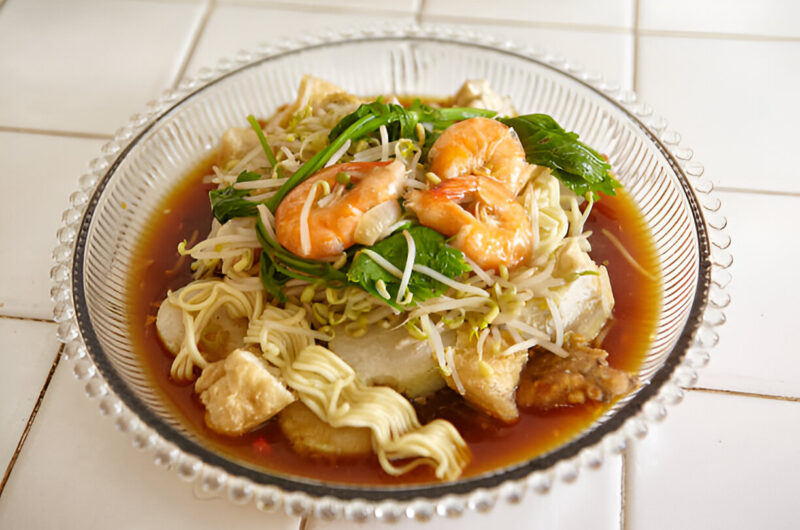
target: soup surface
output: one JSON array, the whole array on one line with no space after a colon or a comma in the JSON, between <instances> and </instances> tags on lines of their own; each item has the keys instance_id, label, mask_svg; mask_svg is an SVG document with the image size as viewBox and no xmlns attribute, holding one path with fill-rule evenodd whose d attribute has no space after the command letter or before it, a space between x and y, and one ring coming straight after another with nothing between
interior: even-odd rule
<instances>
[{"instance_id":1,"label":"soup surface","mask_svg":"<svg viewBox=\"0 0 800 530\"><path fill-rule=\"evenodd\" d=\"M274 419L255 431L233 438L213 433L204 423L204 409L190 384L178 385L169 377L173 357L160 342L155 323L158 306L169 291L179 288L191 280L190 257L177 255L177 243L185 239L191 244L206 236L211 219L208 197L210 186L203 184L203 177L211 173L209 159L188 175L164 201L149 223L136 251L135 265L129 286L131 335L153 381L188 427L217 452L250 467L337 483L386 484L436 482L432 469L422 466L398 478L384 473L374 456L353 460L310 459L294 452ZM650 344L660 306L661 281L648 278L635 270L603 233L604 229L615 235L631 255L648 271L658 271L658 264L652 239L638 209L624 190L618 190L616 196L604 196L594 206L584 229L594 232L590 239L594 262L607 266L615 299L615 308L602 345L609 353L609 365L635 374ZM594 403L554 409L544 413L521 409L519 421L510 426L473 409L453 391L446 389L416 407L422 424L438 417L451 421L461 434L473 453L473 458L461 478L473 476L531 458L554 449L590 426L611 405Z\"/></svg>"}]
</instances>

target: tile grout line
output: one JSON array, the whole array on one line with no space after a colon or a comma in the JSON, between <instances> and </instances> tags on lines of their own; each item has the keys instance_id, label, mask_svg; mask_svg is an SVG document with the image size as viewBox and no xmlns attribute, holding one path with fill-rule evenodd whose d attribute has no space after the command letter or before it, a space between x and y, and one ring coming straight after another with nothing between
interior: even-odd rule
<instances>
[{"instance_id":1,"label":"tile grout line","mask_svg":"<svg viewBox=\"0 0 800 530\"><path fill-rule=\"evenodd\" d=\"M800 403L800 397L783 396L741 391L701 387L693 387L685 389L692 392L727 395L777 401L793 402Z\"/></svg>"},{"instance_id":2,"label":"tile grout line","mask_svg":"<svg viewBox=\"0 0 800 530\"><path fill-rule=\"evenodd\" d=\"M343 6L322 6L309 2L293 2L276 0L265 2L246 0L229 0L223 5L236 7L275 8L302 11L321 12L341 14L406 15L415 16L418 23L422 23L423 15L421 6L415 11L402 11ZM522 21L517 19L488 19L476 17L452 15L429 14L424 16L429 21L445 21L493 25L503 25L537 27L556 29L595 31L614 33L627 33L632 29L616 26L551 22ZM800 41L800 36L772 35L678 30L640 29L636 20L634 20L637 31L640 35L653 36L738 40L776 41L795 42ZM639 2L634 0L637 11Z\"/></svg>"},{"instance_id":3,"label":"tile grout line","mask_svg":"<svg viewBox=\"0 0 800 530\"><path fill-rule=\"evenodd\" d=\"M0 132L28 134L63 137L100 140L109 140L113 139L113 134L96 133L73 131L66 131L45 129L22 127L0 125Z\"/></svg>"},{"instance_id":4,"label":"tile grout line","mask_svg":"<svg viewBox=\"0 0 800 530\"><path fill-rule=\"evenodd\" d=\"M784 191L766 190L745 188L723 187L722 186L718 187L714 186L714 191L730 193L753 194L757 194L773 196L779 196L800 197L800 192Z\"/></svg>"},{"instance_id":5,"label":"tile grout line","mask_svg":"<svg viewBox=\"0 0 800 530\"><path fill-rule=\"evenodd\" d=\"M496 26L509 26L529 28L537 28L561 30L592 31L619 34L625 34L630 33L631 28L615 26L584 24L574 24L559 22L544 22L527 20L509 19L487 19L473 18L465 16L433 14L429 14L424 17L429 22L447 22L465 24L478 24Z\"/></svg>"},{"instance_id":6,"label":"tile grout line","mask_svg":"<svg viewBox=\"0 0 800 530\"><path fill-rule=\"evenodd\" d=\"M30 415L27 423L21 435L11 459L8 464L4 475L0 484L0 497L10 477L12 471L37 415L42 402L53 377L55 371L60 361L63 350L63 345L60 345L45 381L40 391L39 395Z\"/></svg>"},{"instance_id":7,"label":"tile grout line","mask_svg":"<svg viewBox=\"0 0 800 530\"><path fill-rule=\"evenodd\" d=\"M204 11L197 28L192 37L183 59L180 64L172 84L171 83L172 90L176 89L179 84L183 79L201 38L216 7L216 0L208 0L204 9Z\"/></svg>"},{"instance_id":8,"label":"tile grout line","mask_svg":"<svg viewBox=\"0 0 800 530\"><path fill-rule=\"evenodd\" d=\"M800 42L800 37L780 35L767 35L736 33L699 31L675 30L640 29L642 35L654 37L690 38L729 40L762 41L760 42Z\"/></svg>"},{"instance_id":9,"label":"tile grout line","mask_svg":"<svg viewBox=\"0 0 800 530\"><path fill-rule=\"evenodd\" d=\"M419 0L419 4L415 16L415 20L416 24L421 26L423 21L423 14L425 6L425 1L427 0Z\"/></svg>"},{"instance_id":10,"label":"tile grout line","mask_svg":"<svg viewBox=\"0 0 800 530\"><path fill-rule=\"evenodd\" d=\"M620 491L621 497L621 501L619 517L619 526L620 530L626 530L627 526L627 516L626 518L627 506L628 472L628 461L629 451L627 450L621 454L621 486Z\"/></svg>"},{"instance_id":11,"label":"tile grout line","mask_svg":"<svg viewBox=\"0 0 800 530\"><path fill-rule=\"evenodd\" d=\"M620 494L621 498L619 518L619 530L626 530L628 526L628 520L627 513L629 509L628 496L629 484L628 467L629 469L630 448L622 453L621 458L621 481ZM640 0L633 0L632 41L631 74L632 91L637 94L639 71L638 67L639 55L639 24Z\"/></svg>"},{"instance_id":12,"label":"tile grout line","mask_svg":"<svg viewBox=\"0 0 800 530\"><path fill-rule=\"evenodd\" d=\"M223 5L237 7L248 7L268 9L284 9L288 10L318 13L339 14L359 14L407 16L414 16L414 11L403 11L384 9L369 9L361 7L339 6L329 6L322 3L316 4L309 2L286 2L277 1L263 2L243 0L226 1Z\"/></svg>"},{"instance_id":13,"label":"tile grout line","mask_svg":"<svg viewBox=\"0 0 800 530\"><path fill-rule=\"evenodd\" d=\"M639 24L640 0L634 0L633 9L633 37L632 76L632 91L637 92L639 83L638 81L639 71L638 67L639 55Z\"/></svg>"},{"instance_id":14,"label":"tile grout line","mask_svg":"<svg viewBox=\"0 0 800 530\"><path fill-rule=\"evenodd\" d=\"M454 15L428 14L426 18L433 21L449 21L467 24L475 24L536 27L550 29L605 32L610 33L627 33L634 29L639 35L664 37L713 39L776 42L800 42L800 37L735 33L670 30L641 29L636 18L632 29L619 26L584 24L575 24L559 22L548 22L528 21L513 19L485 19ZM638 14L638 0L634 3Z\"/></svg>"},{"instance_id":15,"label":"tile grout line","mask_svg":"<svg viewBox=\"0 0 800 530\"><path fill-rule=\"evenodd\" d=\"M0 320L4 319L20 321L31 322L47 323L51 324L55 323L55 319L49 319L34 317L28 317L12 315L8 315L0 314Z\"/></svg>"}]
</instances>

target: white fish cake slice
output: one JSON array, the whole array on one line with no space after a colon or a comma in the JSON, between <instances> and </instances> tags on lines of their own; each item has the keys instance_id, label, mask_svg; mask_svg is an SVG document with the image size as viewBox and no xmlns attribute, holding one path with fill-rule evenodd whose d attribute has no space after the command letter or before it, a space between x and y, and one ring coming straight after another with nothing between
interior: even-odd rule
<instances>
[{"instance_id":1,"label":"white fish cake slice","mask_svg":"<svg viewBox=\"0 0 800 530\"><path fill-rule=\"evenodd\" d=\"M351 366L367 385L384 385L390 387L411 399L429 395L444 387L445 383L428 343L409 340L409 336L405 329L385 330L372 326L365 336L357 338L349 337L343 329L336 329L335 338L329 343L329 348ZM447 334L443 334L443 339L447 339Z\"/></svg>"}]
</instances>

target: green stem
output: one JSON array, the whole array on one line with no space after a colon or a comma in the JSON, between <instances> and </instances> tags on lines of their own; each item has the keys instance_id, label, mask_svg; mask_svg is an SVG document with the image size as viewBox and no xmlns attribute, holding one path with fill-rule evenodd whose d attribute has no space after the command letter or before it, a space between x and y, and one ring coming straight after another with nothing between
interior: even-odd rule
<instances>
[{"instance_id":1,"label":"green stem","mask_svg":"<svg viewBox=\"0 0 800 530\"><path fill-rule=\"evenodd\" d=\"M491 118L498 114L494 111L484 109L472 108L467 107L463 108L450 107L448 108L435 109L434 117L435 115L435 121L459 121L469 119L475 117L482 117ZM424 116L419 120L422 122L426 121Z\"/></svg>"},{"instance_id":2,"label":"green stem","mask_svg":"<svg viewBox=\"0 0 800 530\"><path fill-rule=\"evenodd\" d=\"M282 200L289 192L308 178L321 168L339 148L343 146L348 139L354 139L380 127L382 120L372 115L366 115L355 122L325 148L316 154L295 172L283 186L264 204L274 213ZM377 119L377 125L369 123Z\"/></svg>"},{"instance_id":3,"label":"green stem","mask_svg":"<svg viewBox=\"0 0 800 530\"><path fill-rule=\"evenodd\" d=\"M273 169L277 168L278 163L270 147L259 123L253 115L249 115L247 119L254 131L255 131L267 158Z\"/></svg>"}]
</instances>

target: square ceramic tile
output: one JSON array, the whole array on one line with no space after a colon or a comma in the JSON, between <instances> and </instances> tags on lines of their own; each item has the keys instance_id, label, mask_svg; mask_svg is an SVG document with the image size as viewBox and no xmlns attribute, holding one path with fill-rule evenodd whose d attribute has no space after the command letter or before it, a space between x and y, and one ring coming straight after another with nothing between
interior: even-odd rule
<instances>
[{"instance_id":1,"label":"square ceramic tile","mask_svg":"<svg viewBox=\"0 0 800 530\"><path fill-rule=\"evenodd\" d=\"M800 334L797 322L800 285L794 278L791 264L800 262L800 248L797 244L796 226L800 223L800 197L747 193L720 193L719 197L728 221L727 230L732 240L731 252L734 259L730 271L733 279L730 285L731 304L725 311L728 320L719 330L720 339L718 347L713 349L710 364L700 371L698 386L786 396L800 397L800 356L796 355Z\"/></svg>"},{"instance_id":2,"label":"square ceramic tile","mask_svg":"<svg viewBox=\"0 0 800 530\"><path fill-rule=\"evenodd\" d=\"M798 80L797 73L800 69L800 41L790 42L744 41L718 39L641 36L639 46L637 72L637 90L641 98L667 119L671 127L683 134L685 144L693 148L697 159L706 166L706 174L717 186L795 192L800 191L800 172L796 163L796 125L800 119L800 101L797 97Z\"/></svg>"},{"instance_id":3,"label":"square ceramic tile","mask_svg":"<svg viewBox=\"0 0 800 530\"><path fill-rule=\"evenodd\" d=\"M219 0L220 3L226 3L242 5L258 5L272 8L289 7L312 7L315 11L324 10L329 11L356 10L372 12L395 12L412 14L419 9L421 0L321 0L315 2L311 0Z\"/></svg>"},{"instance_id":4,"label":"square ceramic tile","mask_svg":"<svg viewBox=\"0 0 800 530\"><path fill-rule=\"evenodd\" d=\"M111 420L100 415L97 403L86 399L81 383L74 381L71 362L61 360L38 414L0 500L0 528L16 529L85 528L144 529L168 528L217 529L222 528L296 530L300 520L280 513L269 514L258 511L253 503L245 506L234 505L224 498L204 498L193 492L193 485L181 481L176 473L155 467L152 455L135 449L127 437L116 430Z\"/></svg>"},{"instance_id":5,"label":"square ceramic tile","mask_svg":"<svg viewBox=\"0 0 800 530\"><path fill-rule=\"evenodd\" d=\"M631 28L633 24L633 0L615 0L600 2L589 0L575 0L567 2L555 2L544 0L508 0L489 2L482 0L425 0L422 6L422 16L434 16L467 21L472 19L476 22L487 19L521 22L534 22L542 24L552 23L562 25L568 25L623 28Z\"/></svg>"},{"instance_id":6,"label":"square ceramic tile","mask_svg":"<svg viewBox=\"0 0 800 530\"><path fill-rule=\"evenodd\" d=\"M741 0L731 3L721 3L715 0L672 0L668 2L661 0L639 0L639 28L643 30L658 30L704 32L769 36L781 36L796 37L800 36L800 4L791 0Z\"/></svg>"},{"instance_id":7,"label":"square ceramic tile","mask_svg":"<svg viewBox=\"0 0 800 530\"><path fill-rule=\"evenodd\" d=\"M52 263L51 254L57 243L56 234L63 212L69 204L68 196L77 188L78 177L87 166L90 159L98 154L102 141L30 134L0 132L0 182L4 191L0 196L0 268L0 314L45 319L52 319L52 304L49 293L51 287L49 273Z\"/></svg>"},{"instance_id":8,"label":"square ceramic tile","mask_svg":"<svg viewBox=\"0 0 800 530\"><path fill-rule=\"evenodd\" d=\"M214 9L202 34L190 63L186 76L191 76L203 67L212 67L220 58L232 58L240 50L255 49L259 43L277 43L283 38L292 39L297 37L295 28L302 27L305 34L332 29L367 27L391 23L399 24L413 22L413 16L396 16L355 13L315 12L312 16L307 9L292 9L256 6L219 5ZM237 28L235 32L230 31L233 27Z\"/></svg>"},{"instance_id":9,"label":"square ceramic tile","mask_svg":"<svg viewBox=\"0 0 800 530\"><path fill-rule=\"evenodd\" d=\"M56 324L0 318L0 384L0 430L0 473L4 473L27 423L58 351L59 346L55 336Z\"/></svg>"},{"instance_id":10,"label":"square ceramic tile","mask_svg":"<svg viewBox=\"0 0 800 530\"><path fill-rule=\"evenodd\" d=\"M438 516L426 524L406 519L390 527L400 530L415 530L425 528L440 530L478 530L488 528L499 528L535 530L590 528L594 530L616 530L620 529L622 464L620 457L608 457L600 469L583 471L574 483L555 483L549 493L542 495L529 491L519 504L500 502L488 513L467 512L459 518L447 519ZM343 521L326 522L310 520L307 530L361 530L365 525Z\"/></svg>"},{"instance_id":11,"label":"square ceramic tile","mask_svg":"<svg viewBox=\"0 0 800 530\"><path fill-rule=\"evenodd\" d=\"M118 0L85 0L66 2L53 2L45 0L10 0L0 11L0 75L0 126L110 134L125 123L130 116L144 109L146 102L156 98L173 83L199 24L204 8L202 4L165 2L159 3Z\"/></svg>"},{"instance_id":12,"label":"square ceramic tile","mask_svg":"<svg viewBox=\"0 0 800 530\"><path fill-rule=\"evenodd\" d=\"M555 29L538 26L509 26L467 23L459 26L471 30L481 35L496 37L502 41L506 40L539 49L548 56L558 57L566 61L568 65L574 66L589 72L601 74L607 80L630 90L633 85L633 32L609 32L571 29ZM422 23L426 23L431 19L424 17Z\"/></svg>"},{"instance_id":13,"label":"square ceramic tile","mask_svg":"<svg viewBox=\"0 0 800 530\"><path fill-rule=\"evenodd\" d=\"M708 529L747 530L759 528L793 529L798 527L796 492L796 478L800 472L800 403L729 395L690 392L684 402L670 411L664 423L653 427L645 439L635 444L630 453L626 529Z\"/></svg>"}]
</instances>

